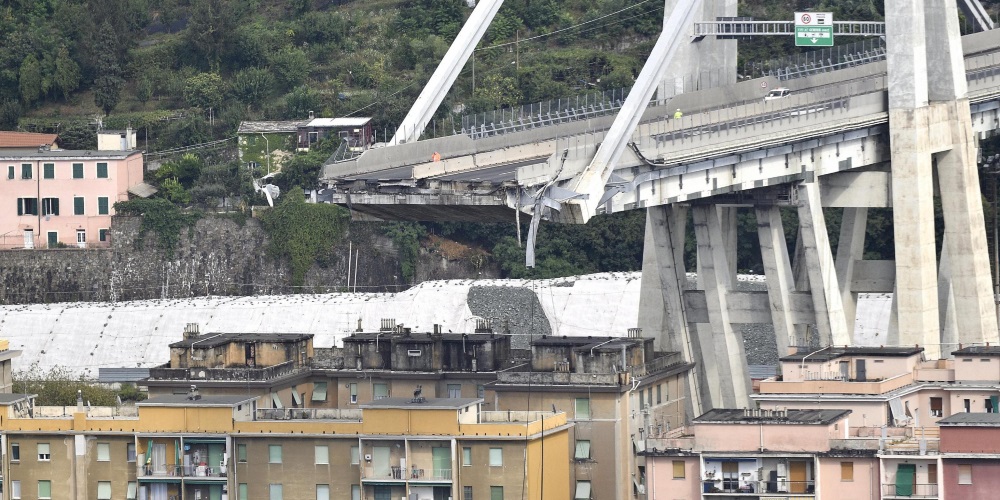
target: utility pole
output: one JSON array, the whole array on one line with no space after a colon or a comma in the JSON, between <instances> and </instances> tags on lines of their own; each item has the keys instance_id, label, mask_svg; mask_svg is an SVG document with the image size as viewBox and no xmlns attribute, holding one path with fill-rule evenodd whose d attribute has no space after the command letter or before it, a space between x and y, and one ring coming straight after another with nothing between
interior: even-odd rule
<instances>
[{"instance_id":1,"label":"utility pole","mask_svg":"<svg viewBox=\"0 0 1000 500\"><path fill-rule=\"evenodd\" d=\"M516 70L519 71L519 30L516 31L515 48L515 58Z\"/></svg>"}]
</instances>

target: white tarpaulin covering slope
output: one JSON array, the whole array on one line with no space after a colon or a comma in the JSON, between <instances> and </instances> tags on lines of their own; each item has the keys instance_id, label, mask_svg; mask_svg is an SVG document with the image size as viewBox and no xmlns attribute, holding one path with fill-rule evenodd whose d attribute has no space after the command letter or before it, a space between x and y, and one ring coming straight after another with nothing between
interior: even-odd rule
<instances>
[{"instance_id":1,"label":"white tarpaulin covering slope","mask_svg":"<svg viewBox=\"0 0 1000 500\"><path fill-rule=\"evenodd\" d=\"M365 331L378 330L382 318L390 318L417 331L430 331L435 323L455 332L472 332L476 319L465 302L470 289L477 286L526 288L534 292L554 336L623 335L638 322L640 273L606 273L554 280L462 280L425 282L404 292L389 294L329 294L241 297L212 297L108 303L68 303L0 306L0 338L10 339L11 348L24 351L15 362L16 371L37 363L43 370L57 366L95 377L100 367L152 367L168 361L170 343L180 340L186 323L198 323L201 332L281 332L314 334L316 347L340 346L340 339L357 329L359 318ZM865 317L867 337L864 343L878 344L876 320L887 316L888 301L882 300L869 309L865 300L859 306L859 325Z\"/></svg>"}]
</instances>

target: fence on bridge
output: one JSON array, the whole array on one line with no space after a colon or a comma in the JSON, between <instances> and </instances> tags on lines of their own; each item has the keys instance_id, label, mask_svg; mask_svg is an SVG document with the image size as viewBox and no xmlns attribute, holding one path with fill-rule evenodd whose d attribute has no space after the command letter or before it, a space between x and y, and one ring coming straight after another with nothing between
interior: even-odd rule
<instances>
[{"instance_id":1,"label":"fence on bridge","mask_svg":"<svg viewBox=\"0 0 1000 500\"><path fill-rule=\"evenodd\" d=\"M751 76L773 76L782 81L874 62L884 60L886 56L885 40L881 36L844 45L816 50L755 64L750 72Z\"/></svg>"}]
</instances>

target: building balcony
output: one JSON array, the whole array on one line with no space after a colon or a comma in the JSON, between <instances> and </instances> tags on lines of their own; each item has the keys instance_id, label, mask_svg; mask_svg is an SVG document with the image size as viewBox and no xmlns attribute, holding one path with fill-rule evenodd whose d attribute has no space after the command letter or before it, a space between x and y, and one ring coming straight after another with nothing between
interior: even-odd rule
<instances>
[{"instance_id":1,"label":"building balcony","mask_svg":"<svg viewBox=\"0 0 1000 500\"><path fill-rule=\"evenodd\" d=\"M812 499L815 491L815 481L793 481L782 479L775 481L745 481L737 479L715 479L710 478L703 480L703 498L752 497L756 498L763 495L772 496L793 496L797 500Z\"/></svg>"},{"instance_id":2,"label":"building balcony","mask_svg":"<svg viewBox=\"0 0 1000 500\"><path fill-rule=\"evenodd\" d=\"M218 480L225 483L227 476L227 472L226 468L222 466L194 465L174 465L140 464L137 468L137 478L140 480L170 480L174 479L179 480L183 478L196 478L200 480Z\"/></svg>"},{"instance_id":3,"label":"building balcony","mask_svg":"<svg viewBox=\"0 0 1000 500\"><path fill-rule=\"evenodd\" d=\"M386 482L403 482L409 479L405 471L399 466L380 467L366 466L361 469L363 481Z\"/></svg>"},{"instance_id":4,"label":"building balcony","mask_svg":"<svg viewBox=\"0 0 1000 500\"><path fill-rule=\"evenodd\" d=\"M863 381L847 380L835 378L788 381L778 380L777 378L760 381L760 394L863 394L872 395L883 394L913 383L913 373L906 373L888 379L873 381Z\"/></svg>"},{"instance_id":5,"label":"building balcony","mask_svg":"<svg viewBox=\"0 0 1000 500\"><path fill-rule=\"evenodd\" d=\"M911 484L907 485L893 484L882 484L882 499L912 499L916 498L923 499L938 499L938 484Z\"/></svg>"},{"instance_id":6,"label":"building balcony","mask_svg":"<svg viewBox=\"0 0 1000 500\"><path fill-rule=\"evenodd\" d=\"M453 476L451 468L443 469L426 469L415 466L407 471L407 476L411 481L436 482L451 482Z\"/></svg>"},{"instance_id":7,"label":"building balcony","mask_svg":"<svg viewBox=\"0 0 1000 500\"><path fill-rule=\"evenodd\" d=\"M209 368L201 367L179 368L158 367L150 369L149 381L224 381L255 382L272 380L288 376L307 369L296 365L293 360L273 366L260 368L235 367L229 368Z\"/></svg>"}]
</instances>

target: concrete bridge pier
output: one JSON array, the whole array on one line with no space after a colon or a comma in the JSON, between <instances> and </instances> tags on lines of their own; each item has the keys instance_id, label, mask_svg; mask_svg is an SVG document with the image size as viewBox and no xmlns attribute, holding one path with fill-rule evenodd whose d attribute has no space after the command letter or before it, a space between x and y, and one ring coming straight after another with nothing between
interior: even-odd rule
<instances>
[{"instance_id":1,"label":"concrete bridge pier","mask_svg":"<svg viewBox=\"0 0 1000 500\"><path fill-rule=\"evenodd\" d=\"M886 0L886 11L897 13L886 20L890 139L892 170L892 200L895 231L897 324L900 344L922 344L928 358L946 356L952 346L941 344L957 338L964 342L996 341L997 335L984 223L975 158L976 145L970 119L967 86L955 0ZM942 267L938 268L933 210L935 172L945 224L945 234ZM949 318L954 318L954 327L949 327Z\"/></svg>"}]
</instances>

